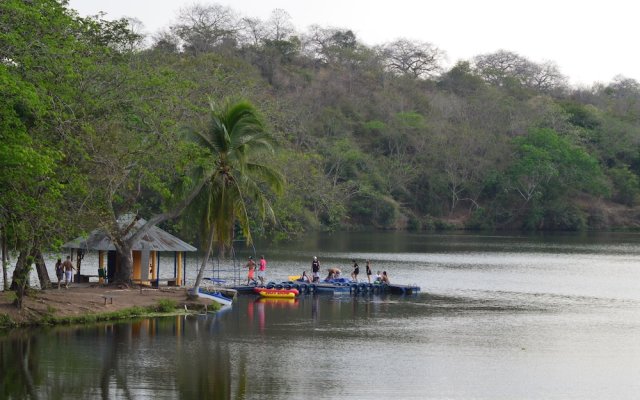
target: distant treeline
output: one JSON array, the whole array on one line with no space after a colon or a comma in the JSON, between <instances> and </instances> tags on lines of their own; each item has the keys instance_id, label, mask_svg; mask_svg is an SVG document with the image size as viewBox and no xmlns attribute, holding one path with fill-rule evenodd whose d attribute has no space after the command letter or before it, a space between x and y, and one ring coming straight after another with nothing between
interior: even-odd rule
<instances>
[{"instance_id":1,"label":"distant treeline","mask_svg":"<svg viewBox=\"0 0 640 400\"><path fill-rule=\"evenodd\" d=\"M640 83L624 76L586 88L572 88L554 63L536 63L508 50L482 54L446 69L442 66L445 52L430 43L401 39L373 47L362 44L350 29L314 26L297 33L287 12L276 9L267 21L239 16L234 10L215 4L191 6L180 11L171 28L144 39L135 21L80 17L63 2L7 0L0 4L0 130L2 141L0 152L0 222L9 236L54 244L130 210L152 216L178 201L192 182L188 172L202 159L183 133L207 125L209 102L219 103L226 99L246 99L256 106L280 144L268 163L286 176L285 194L271 199L278 222L254 229L280 239L319 229L510 229L543 230L624 229L640 226L639 200L640 148ZM197 222L185 216L163 227L195 240Z\"/></svg>"}]
</instances>

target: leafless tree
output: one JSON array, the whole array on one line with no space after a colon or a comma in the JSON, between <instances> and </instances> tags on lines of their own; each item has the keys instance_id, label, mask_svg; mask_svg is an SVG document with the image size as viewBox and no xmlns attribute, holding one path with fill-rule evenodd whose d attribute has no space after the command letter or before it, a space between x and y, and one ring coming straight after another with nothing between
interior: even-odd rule
<instances>
[{"instance_id":1,"label":"leafless tree","mask_svg":"<svg viewBox=\"0 0 640 400\"><path fill-rule=\"evenodd\" d=\"M532 62L516 53L503 50L496 51L498 52L476 56L474 60L475 71L487 82L497 86L504 86L510 81L516 82L526 87L540 91L545 92L561 88L566 86L566 77L562 75L558 67L555 63L548 61L540 64Z\"/></svg>"},{"instance_id":2,"label":"leafless tree","mask_svg":"<svg viewBox=\"0 0 640 400\"><path fill-rule=\"evenodd\" d=\"M309 32L304 37L304 47L308 55L313 58L323 61L330 64L340 60L346 51L352 51L357 48L358 43L355 34L350 30L335 28L324 28L317 25L313 25L309 28Z\"/></svg>"},{"instance_id":3,"label":"leafless tree","mask_svg":"<svg viewBox=\"0 0 640 400\"><path fill-rule=\"evenodd\" d=\"M249 17L241 19L240 30L240 36L241 42L245 43L251 46L259 46L262 42L267 36L267 27L265 23L261 20L257 18L250 18Z\"/></svg>"},{"instance_id":4,"label":"leafless tree","mask_svg":"<svg viewBox=\"0 0 640 400\"><path fill-rule=\"evenodd\" d=\"M179 11L177 24L171 27L171 31L182 40L184 50L196 53L210 52L218 46L225 42L237 40L237 34L240 27L240 22L234 11L227 7L217 4L208 5L197 4L184 8Z\"/></svg>"},{"instance_id":5,"label":"leafless tree","mask_svg":"<svg viewBox=\"0 0 640 400\"><path fill-rule=\"evenodd\" d=\"M438 74L442 69L440 64L445 56L444 52L430 43L417 41L413 42L406 39L399 39L391 43L385 45L380 49L389 69L393 72L398 74L411 76L415 78L426 78Z\"/></svg>"},{"instance_id":6,"label":"leafless tree","mask_svg":"<svg viewBox=\"0 0 640 400\"><path fill-rule=\"evenodd\" d=\"M291 17L284 9L274 9L270 17L265 24L268 39L275 41L284 41L289 39L289 38L295 31L294 25L291 21Z\"/></svg>"}]
</instances>

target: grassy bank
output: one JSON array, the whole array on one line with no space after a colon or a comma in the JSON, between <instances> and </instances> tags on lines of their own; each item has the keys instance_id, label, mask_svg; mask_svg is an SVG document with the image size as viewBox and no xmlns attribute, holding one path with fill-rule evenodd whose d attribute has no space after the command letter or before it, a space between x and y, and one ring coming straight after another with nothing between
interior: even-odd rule
<instances>
[{"instance_id":1,"label":"grassy bank","mask_svg":"<svg viewBox=\"0 0 640 400\"><path fill-rule=\"evenodd\" d=\"M13 293L9 292L2 293L0 304L0 330L5 330L24 327L46 326L80 324L89 324L104 321L111 321L177 315L200 312L205 309L209 311L216 311L221 307L216 303L210 304L197 300L189 300L183 291L172 291L158 290L143 292L136 290L120 290L107 292L101 289L79 289L34 291L26 298L24 307L20 310L12 305ZM105 300L105 292L107 298L113 297L112 304Z\"/></svg>"},{"instance_id":2,"label":"grassy bank","mask_svg":"<svg viewBox=\"0 0 640 400\"><path fill-rule=\"evenodd\" d=\"M13 320L8 314L0 314L0 330L5 330L30 326L49 326L58 325L89 324L98 322L157 317L189 314L202 311L206 306L200 305L194 308L188 309L181 307L172 299L161 299L156 305L143 307L139 306L135 306L110 312L98 313L88 313L83 315L69 316L56 316L56 309L51 309L49 313L44 315L24 320L19 322ZM206 307L207 311L216 311L221 308L216 302Z\"/></svg>"}]
</instances>

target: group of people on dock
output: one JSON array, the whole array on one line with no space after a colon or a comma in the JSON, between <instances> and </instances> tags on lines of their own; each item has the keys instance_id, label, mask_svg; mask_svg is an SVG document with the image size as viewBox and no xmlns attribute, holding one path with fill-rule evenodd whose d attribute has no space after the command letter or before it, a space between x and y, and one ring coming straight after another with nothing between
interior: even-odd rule
<instances>
[{"instance_id":1,"label":"group of people on dock","mask_svg":"<svg viewBox=\"0 0 640 400\"><path fill-rule=\"evenodd\" d=\"M267 263L264 255L262 255L258 266L254 260L253 256L249 256L246 266L248 268L247 285L252 284L259 284L255 277L256 267L258 270L257 275L260 285L264 285L266 272ZM307 276L307 271L303 271L299 279L300 281L314 283L320 282L320 263L317 256L314 255L311 266L311 277ZM390 282L386 271L378 271L372 282L372 278L373 274L371 269L370 260L366 260L365 271L368 283L383 283L389 284ZM327 268L328 274L324 282L330 282L342 279L342 271L338 268ZM352 258L353 270L350 275L353 282L358 282L358 276L360 272L359 266L356 260Z\"/></svg>"},{"instance_id":2,"label":"group of people on dock","mask_svg":"<svg viewBox=\"0 0 640 400\"><path fill-rule=\"evenodd\" d=\"M311 282L319 282L320 278L319 274L320 268L320 264L317 257L314 255L312 263L312 278ZM341 278L342 271L338 268L327 268L328 275L324 280L328 282L337 280ZM381 272L377 271L376 277L374 278L373 283L383 283L390 284L389 279L386 271ZM360 272L359 266L356 260L352 259L353 267L352 265L351 280L358 283L358 276ZM368 283L372 283L372 272L370 262L370 260L366 260L365 271ZM303 279L309 280L305 270L303 271L302 278Z\"/></svg>"}]
</instances>

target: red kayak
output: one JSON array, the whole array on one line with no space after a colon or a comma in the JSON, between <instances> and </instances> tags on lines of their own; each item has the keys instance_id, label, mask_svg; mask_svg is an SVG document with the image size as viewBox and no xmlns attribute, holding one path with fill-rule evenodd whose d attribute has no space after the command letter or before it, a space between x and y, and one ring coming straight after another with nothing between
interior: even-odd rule
<instances>
[{"instance_id":1,"label":"red kayak","mask_svg":"<svg viewBox=\"0 0 640 400\"><path fill-rule=\"evenodd\" d=\"M272 298L295 298L300 292L296 289L271 289L259 287L255 287L253 291L263 297Z\"/></svg>"}]
</instances>

